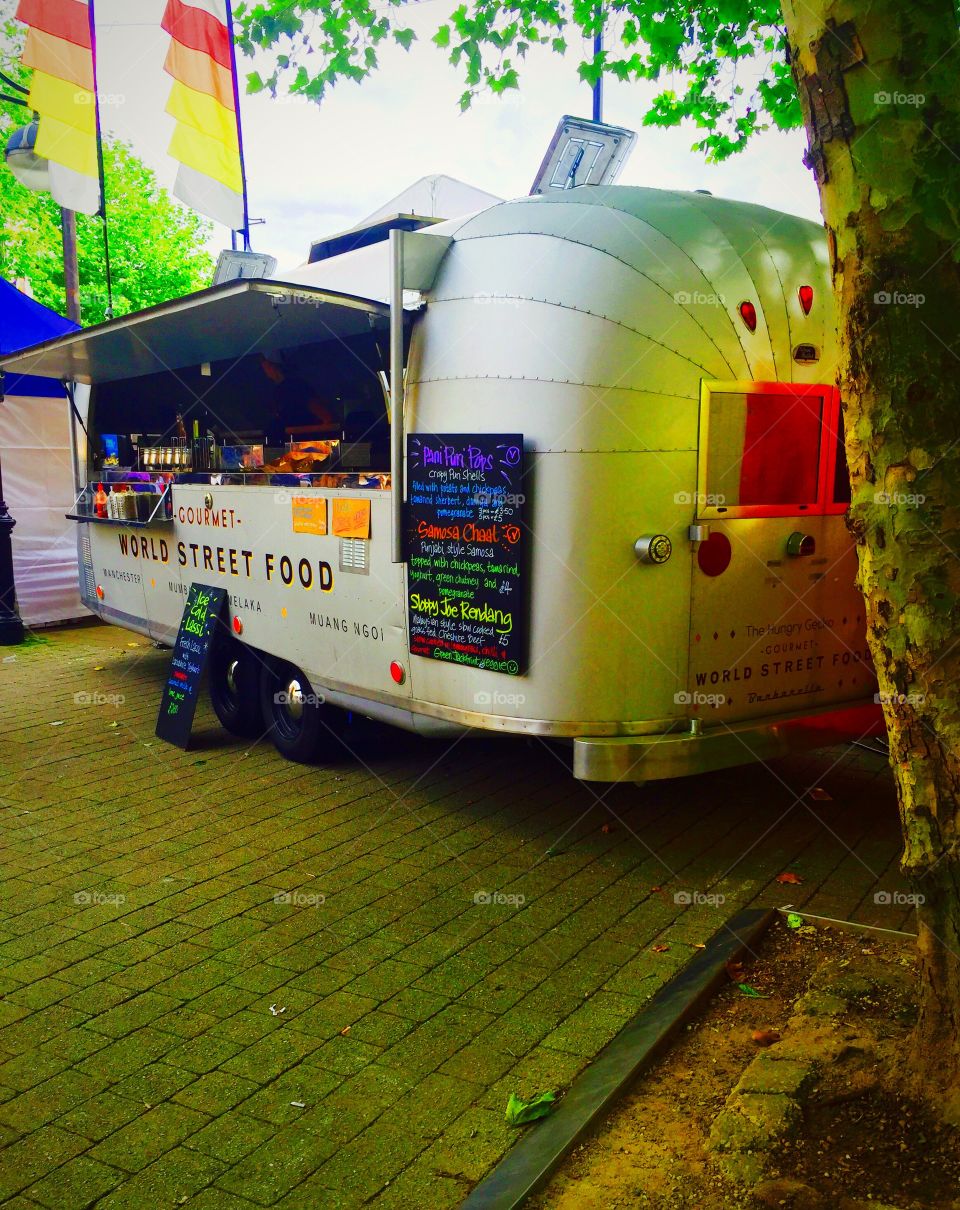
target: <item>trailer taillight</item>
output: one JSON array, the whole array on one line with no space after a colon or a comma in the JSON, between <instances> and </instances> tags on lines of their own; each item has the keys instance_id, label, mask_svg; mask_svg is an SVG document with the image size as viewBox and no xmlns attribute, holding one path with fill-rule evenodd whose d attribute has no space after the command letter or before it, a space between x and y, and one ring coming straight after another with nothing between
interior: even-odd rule
<instances>
[{"instance_id":1,"label":"trailer taillight","mask_svg":"<svg viewBox=\"0 0 960 1210\"><path fill-rule=\"evenodd\" d=\"M399 685L403 684L405 680L405 670L402 664L397 661L392 661L389 669L392 680Z\"/></svg>"},{"instance_id":2,"label":"trailer taillight","mask_svg":"<svg viewBox=\"0 0 960 1210\"><path fill-rule=\"evenodd\" d=\"M739 313L745 325L751 333L756 332L757 322L757 313L756 308L752 302L744 301L739 304Z\"/></svg>"},{"instance_id":3,"label":"trailer taillight","mask_svg":"<svg viewBox=\"0 0 960 1210\"><path fill-rule=\"evenodd\" d=\"M232 627L234 631L238 636L242 634L243 630L243 625L241 619L237 616L233 616Z\"/></svg>"},{"instance_id":4,"label":"trailer taillight","mask_svg":"<svg viewBox=\"0 0 960 1210\"><path fill-rule=\"evenodd\" d=\"M99 600L104 600L104 590L102 586L98 584L96 587L96 594Z\"/></svg>"},{"instance_id":5,"label":"trailer taillight","mask_svg":"<svg viewBox=\"0 0 960 1210\"><path fill-rule=\"evenodd\" d=\"M804 314L808 315L812 308L814 296L814 292L812 287L808 285L801 285L798 290L799 301Z\"/></svg>"}]
</instances>

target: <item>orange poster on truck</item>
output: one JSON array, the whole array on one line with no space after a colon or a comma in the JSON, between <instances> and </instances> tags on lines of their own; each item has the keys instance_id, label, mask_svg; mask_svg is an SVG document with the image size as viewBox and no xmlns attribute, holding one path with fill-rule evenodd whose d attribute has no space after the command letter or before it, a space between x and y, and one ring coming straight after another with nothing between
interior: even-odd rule
<instances>
[{"instance_id":1,"label":"orange poster on truck","mask_svg":"<svg viewBox=\"0 0 960 1210\"><path fill-rule=\"evenodd\" d=\"M371 503L369 499L334 498L332 502L333 508L332 533L338 537L369 539L370 531Z\"/></svg>"},{"instance_id":2,"label":"orange poster on truck","mask_svg":"<svg viewBox=\"0 0 960 1210\"><path fill-rule=\"evenodd\" d=\"M300 533L309 533L323 536L327 534L327 502L325 498L294 496L292 500L292 524L293 532Z\"/></svg>"}]
</instances>

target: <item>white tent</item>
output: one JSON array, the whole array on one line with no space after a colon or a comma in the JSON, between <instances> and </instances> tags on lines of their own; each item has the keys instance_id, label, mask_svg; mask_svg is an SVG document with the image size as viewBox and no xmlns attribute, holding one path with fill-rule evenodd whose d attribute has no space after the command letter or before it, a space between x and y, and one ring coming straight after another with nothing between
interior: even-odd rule
<instances>
[{"instance_id":1,"label":"white tent","mask_svg":"<svg viewBox=\"0 0 960 1210\"><path fill-rule=\"evenodd\" d=\"M444 174L436 174L419 179L351 228L314 242L309 262L284 275L284 281L356 294L380 301L389 300L389 260L387 239L391 226L413 229L440 221L459 218L488 209L504 200Z\"/></svg>"},{"instance_id":2,"label":"white tent","mask_svg":"<svg viewBox=\"0 0 960 1210\"><path fill-rule=\"evenodd\" d=\"M0 405L0 468L6 505L16 524L11 537L19 614L26 626L37 626L90 616L79 598L76 525L65 518L75 499L70 426L70 406L63 387L50 379L6 375ZM8 353L74 329L73 325L0 279L0 348Z\"/></svg>"},{"instance_id":3,"label":"white tent","mask_svg":"<svg viewBox=\"0 0 960 1210\"><path fill-rule=\"evenodd\" d=\"M357 227L363 227L395 214L410 214L439 219L452 219L484 209L504 199L444 174L433 174L420 179L378 208L359 223Z\"/></svg>"}]
</instances>

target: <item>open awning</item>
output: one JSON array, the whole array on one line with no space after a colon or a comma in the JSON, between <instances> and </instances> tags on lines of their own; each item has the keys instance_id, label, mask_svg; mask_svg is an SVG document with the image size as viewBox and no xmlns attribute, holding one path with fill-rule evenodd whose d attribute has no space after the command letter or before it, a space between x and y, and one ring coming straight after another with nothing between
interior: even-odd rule
<instances>
[{"instance_id":1,"label":"open awning","mask_svg":"<svg viewBox=\"0 0 960 1210\"><path fill-rule=\"evenodd\" d=\"M381 302L312 287L257 279L228 283L39 344L0 360L0 370L88 384L109 382L244 356L248 354L358 336L389 324L389 307Z\"/></svg>"}]
</instances>

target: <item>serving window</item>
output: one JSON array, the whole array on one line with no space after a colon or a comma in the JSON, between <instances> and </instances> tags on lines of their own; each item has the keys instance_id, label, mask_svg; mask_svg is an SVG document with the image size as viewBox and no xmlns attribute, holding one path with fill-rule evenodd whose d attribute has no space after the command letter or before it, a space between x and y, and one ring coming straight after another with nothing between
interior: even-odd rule
<instances>
[{"instance_id":1,"label":"serving window","mask_svg":"<svg viewBox=\"0 0 960 1210\"><path fill-rule=\"evenodd\" d=\"M178 475L217 472L244 482L249 474L388 473L390 429L383 375L385 340L381 333L372 331L343 340L253 351L245 356L99 384L92 389L89 416L89 479L111 472L172 472Z\"/></svg>"},{"instance_id":2,"label":"serving window","mask_svg":"<svg viewBox=\"0 0 960 1210\"><path fill-rule=\"evenodd\" d=\"M771 383L707 383L702 386L700 420L698 516L706 518L809 515L844 512L849 501L837 389L831 386Z\"/></svg>"}]
</instances>

